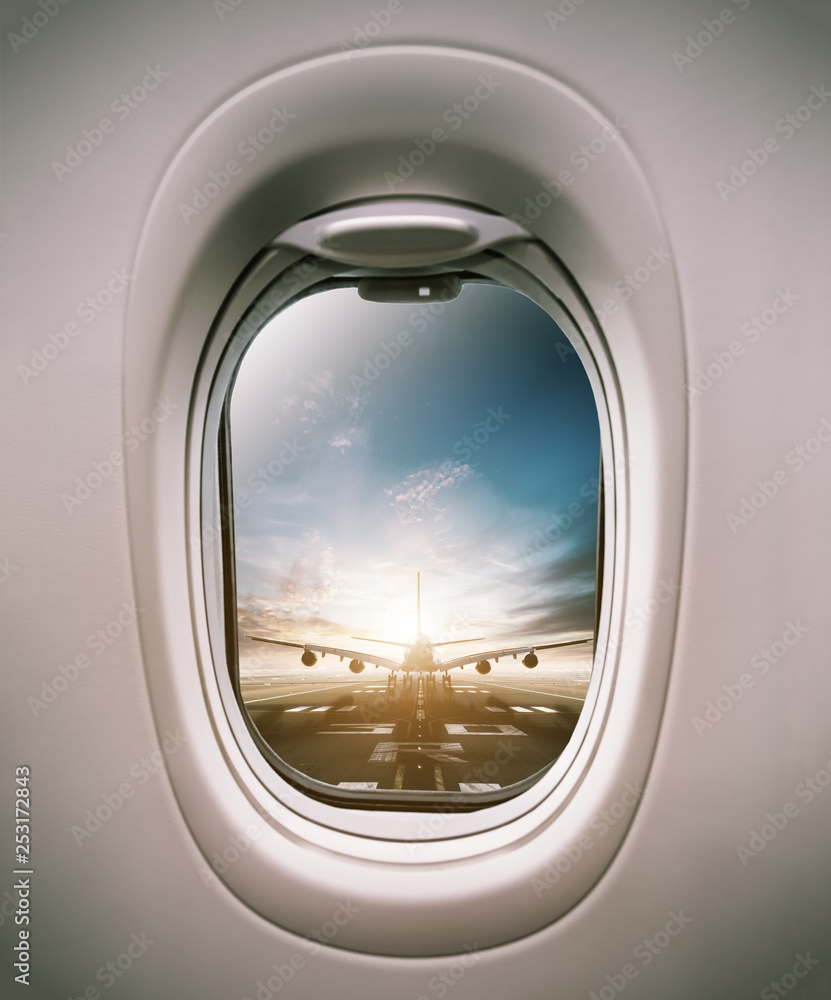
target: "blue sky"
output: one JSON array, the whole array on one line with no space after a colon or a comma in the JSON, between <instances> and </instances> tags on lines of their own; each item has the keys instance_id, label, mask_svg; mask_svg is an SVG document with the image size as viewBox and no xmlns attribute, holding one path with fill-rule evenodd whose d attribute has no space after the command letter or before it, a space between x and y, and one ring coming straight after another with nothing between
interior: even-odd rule
<instances>
[{"instance_id":1,"label":"blue sky","mask_svg":"<svg viewBox=\"0 0 831 1000\"><path fill-rule=\"evenodd\" d=\"M297 302L265 326L245 356L233 391L231 412L238 592L241 629L282 638L328 642L358 635L409 641L415 631L415 572L422 572L422 627L435 640L486 637L490 644L551 639L591 630L593 623L599 436L595 403L583 366L550 316L521 294L501 287L468 283L457 300L444 304L380 304L361 300L353 288L330 290ZM554 519L574 503L581 511L567 530L558 530Z\"/></svg>"}]
</instances>

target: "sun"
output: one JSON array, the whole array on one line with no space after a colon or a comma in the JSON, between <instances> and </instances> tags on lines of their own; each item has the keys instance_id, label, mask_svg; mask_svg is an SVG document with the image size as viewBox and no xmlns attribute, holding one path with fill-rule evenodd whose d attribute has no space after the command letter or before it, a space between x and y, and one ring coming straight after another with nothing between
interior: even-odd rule
<instances>
[{"instance_id":1,"label":"sun","mask_svg":"<svg viewBox=\"0 0 831 1000\"><path fill-rule=\"evenodd\" d=\"M385 606L379 609L377 613L367 617L366 634L368 638L382 639L394 642L409 643L413 641L416 635L416 611L414 602L407 608L405 600L385 602Z\"/></svg>"}]
</instances>

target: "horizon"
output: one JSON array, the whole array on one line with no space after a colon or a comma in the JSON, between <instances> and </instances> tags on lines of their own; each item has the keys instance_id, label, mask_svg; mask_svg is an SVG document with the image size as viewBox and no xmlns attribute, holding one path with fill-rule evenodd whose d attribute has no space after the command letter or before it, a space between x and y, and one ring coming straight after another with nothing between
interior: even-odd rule
<instances>
[{"instance_id":1,"label":"horizon","mask_svg":"<svg viewBox=\"0 0 831 1000\"><path fill-rule=\"evenodd\" d=\"M241 363L231 402L239 631L296 641L346 644L356 635L407 642L416 627L416 572L421 572L422 630L436 642L485 636L491 645L519 645L532 639L540 642L593 631L597 523L598 417L588 377L571 344L546 312L522 294L499 286L471 284L451 303L385 304L362 301L353 287L330 290L302 299L264 325ZM567 511L577 512L566 531L556 527Z\"/></svg>"}]
</instances>

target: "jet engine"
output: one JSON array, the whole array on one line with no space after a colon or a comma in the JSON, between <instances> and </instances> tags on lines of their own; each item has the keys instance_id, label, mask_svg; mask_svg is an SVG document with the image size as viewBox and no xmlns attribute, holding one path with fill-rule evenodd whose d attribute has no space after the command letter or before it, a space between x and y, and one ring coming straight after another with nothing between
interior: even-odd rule
<instances>
[{"instance_id":1,"label":"jet engine","mask_svg":"<svg viewBox=\"0 0 831 1000\"><path fill-rule=\"evenodd\" d=\"M315 665L317 661L317 657L312 651L308 650L304 650L301 656L301 661L303 665L310 667Z\"/></svg>"},{"instance_id":2,"label":"jet engine","mask_svg":"<svg viewBox=\"0 0 831 1000\"><path fill-rule=\"evenodd\" d=\"M532 651L524 657L522 661L523 665L530 669L538 665L539 660L535 653Z\"/></svg>"},{"instance_id":3,"label":"jet engine","mask_svg":"<svg viewBox=\"0 0 831 1000\"><path fill-rule=\"evenodd\" d=\"M491 667L490 663L486 660L482 660L477 663L475 668L477 672L483 675L487 674L491 671Z\"/></svg>"},{"instance_id":4,"label":"jet engine","mask_svg":"<svg viewBox=\"0 0 831 1000\"><path fill-rule=\"evenodd\" d=\"M365 664L357 659L352 659L349 664L349 669L352 673L357 674L361 673L365 668Z\"/></svg>"}]
</instances>

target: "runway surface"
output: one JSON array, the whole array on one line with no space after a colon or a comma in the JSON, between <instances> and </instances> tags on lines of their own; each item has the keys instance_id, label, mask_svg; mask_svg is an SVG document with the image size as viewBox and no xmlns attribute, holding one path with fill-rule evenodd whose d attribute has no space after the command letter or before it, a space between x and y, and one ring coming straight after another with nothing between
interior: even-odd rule
<instances>
[{"instance_id":1,"label":"runway surface","mask_svg":"<svg viewBox=\"0 0 831 1000\"><path fill-rule=\"evenodd\" d=\"M440 675L390 675L380 671L350 680L287 681L279 678L243 681L243 698L252 720L267 743L287 763L311 777L341 788L415 789L476 793L504 787L526 778L557 759L568 743L583 707L588 679L565 675L559 679L526 679L523 675L483 676L455 671L445 683Z\"/></svg>"}]
</instances>

